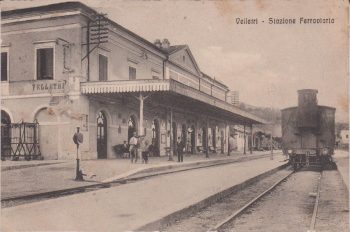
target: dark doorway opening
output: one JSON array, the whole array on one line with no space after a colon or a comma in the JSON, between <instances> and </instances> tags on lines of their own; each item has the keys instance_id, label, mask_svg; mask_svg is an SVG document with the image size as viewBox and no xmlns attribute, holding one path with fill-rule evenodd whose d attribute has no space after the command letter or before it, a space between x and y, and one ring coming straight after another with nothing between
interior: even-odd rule
<instances>
[{"instance_id":1,"label":"dark doorway opening","mask_svg":"<svg viewBox=\"0 0 350 232\"><path fill-rule=\"evenodd\" d=\"M128 143L130 142L130 138L132 137L134 132L137 132L137 130L136 117L133 115L131 115L128 121Z\"/></svg>"},{"instance_id":2,"label":"dark doorway opening","mask_svg":"<svg viewBox=\"0 0 350 232\"><path fill-rule=\"evenodd\" d=\"M104 112L100 111L97 116L97 149L98 159L106 159L107 157L107 121L106 116Z\"/></svg>"},{"instance_id":3,"label":"dark doorway opening","mask_svg":"<svg viewBox=\"0 0 350 232\"><path fill-rule=\"evenodd\" d=\"M221 131L221 154L224 154L225 138L224 131Z\"/></svg>"},{"instance_id":4,"label":"dark doorway opening","mask_svg":"<svg viewBox=\"0 0 350 232\"><path fill-rule=\"evenodd\" d=\"M11 155L11 121L10 117L5 111L1 110L1 159L4 160L6 156L7 157L10 157Z\"/></svg>"},{"instance_id":5,"label":"dark doorway opening","mask_svg":"<svg viewBox=\"0 0 350 232\"><path fill-rule=\"evenodd\" d=\"M207 148L207 141L208 143L207 138L208 140L207 135L207 128L203 127L202 130L203 131L202 138L202 145L204 152Z\"/></svg>"},{"instance_id":6,"label":"dark doorway opening","mask_svg":"<svg viewBox=\"0 0 350 232\"><path fill-rule=\"evenodd\" d=\"M172 124L172 133L173 133L172 135L173 139L172 144L173 142L172 146L173 144L173 151L174 153L172 154L178 154L176 153L177 147L177 125L174 121Z\"/></svg>"},{"instance_id":7,"label":"dark doorway opening","mask_svg":"<svg viewBox=\"0 0 350 232\"><path fill-rule=\"evenodd\" d=\"M213 129L212 127L212 144L215 151L216 149L216 135L217 127L216 125Z\"/></svg>"},{"instance_id":8,"label":"dark doorway opening","mask_svg":"<svg viewBox=\"0 0 350 232\"><path fill-rule=\"evenodd\" d=\"M184 145L185 143L186 145L187 137L187 127L184 123L182 126L181 137L181 139Z\"/></svg>"},{"instance_id":9,"label":"dark doorway opening","mask_svg":"<svg viewBox=\"0 0 350 232\"><path fill-rule=\"evenodd\" d=\"M187 139L188 137L187 144L187 152L191 153L189 154L194 154L195 152L195 128L193 124L192 126L188 128L188 134Z\"/></svg>"},{"instance_id":10,"label":"dark doorway opening","mask_svg":"<svg viewBox=\"0 0 350 232\"><path fill-rule=\"evenodd\" d=\"M152 126L152 139L153 155L156 156L160 156L160 128L158 119L154 119Z\"/></svg>"}]
</instances>

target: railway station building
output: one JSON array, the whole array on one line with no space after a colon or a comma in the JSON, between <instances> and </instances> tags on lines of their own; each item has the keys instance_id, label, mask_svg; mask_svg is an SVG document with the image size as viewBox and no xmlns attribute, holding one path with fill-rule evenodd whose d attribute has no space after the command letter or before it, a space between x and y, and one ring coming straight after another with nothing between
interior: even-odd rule
<instances>
[{"instance_id":1,"label":"railway station building","mask_svg":"<svg viewBox=\"0 0 350 232\"><path fill-rule=\"evenodd\" d=\"M185 141L187 153L224 153L228 151L228 143L231 125L239 125L250 132L253 125L264 123L261 119L232 105L228 99L229 87L201 71L188 45L173 45L166 39L149 42L89 7L79 2L68 2L8 11L3 11L1 17L1 100L2 134L2 158L37 155L45 159L76 159L76 147L72 140L78 126L85 139L80 147L81 159L92 159L115 158L114 146L129 140L134 132L140 135L145 135L146 139L156 147L156 156L163 156L173 152L178 137Z\"/></svg>"}]
</instances>

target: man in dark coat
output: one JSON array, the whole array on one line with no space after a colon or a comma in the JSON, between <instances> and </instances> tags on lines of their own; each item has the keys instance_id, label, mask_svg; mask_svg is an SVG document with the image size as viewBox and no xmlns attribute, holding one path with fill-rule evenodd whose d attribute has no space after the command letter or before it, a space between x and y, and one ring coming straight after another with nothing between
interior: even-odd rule
<instances>
[{"instance_id":1,"label":"man in dark coat","mask_svg":"<svg viewBox=\"0 0 350 232\"><path fill-rule=\"evenodd\" d=\"M183 156L184 142L180 139L182 138L178 137L177 146L178 162L183 162Z\"/></svg>"}]
</instances>

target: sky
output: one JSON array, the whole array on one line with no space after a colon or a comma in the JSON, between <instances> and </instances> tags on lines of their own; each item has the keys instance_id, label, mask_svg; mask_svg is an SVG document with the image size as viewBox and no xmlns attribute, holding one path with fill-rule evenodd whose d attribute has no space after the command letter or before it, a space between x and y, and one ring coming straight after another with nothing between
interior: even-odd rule
<instances>
[{"instance_id":1,"label":"sky","mask_svg":"<svg viewBox=\"0 0 350 232\"><path fill-rule=\"evenodd\" d=\"M107 13L109 18L151 42L157 39L167 38L172 45L187 44L195 58L197 63L202 71L223 82L232 90L240 91L240 101L253 105L267 107L283 108L297 105L297 90L307 88L318 89L318 101L320 105L325 105L337 108L336 115L337 121L348 121L348 68L349 64L348 29L348 0L259 0L177 1L142 1L82 0L81 2L100 12ZM31 1L2 1L2 10L48 4L62 1L35 0ZM334 18L334 24L299 24L299 17L310 18ZM268 24L268 18L296 18L296 24ZM247 18L258 19L258 24L236 24L236 18Z\"/></svg>"}]
</instances>

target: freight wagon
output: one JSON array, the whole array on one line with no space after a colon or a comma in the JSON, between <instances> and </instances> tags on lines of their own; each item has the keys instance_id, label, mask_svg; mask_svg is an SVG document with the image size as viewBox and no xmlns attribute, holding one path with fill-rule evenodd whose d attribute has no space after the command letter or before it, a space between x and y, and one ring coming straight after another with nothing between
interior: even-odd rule
<instances>
[{"instance_id":1,"label":"freight wagon","mask_svg":"<svg viewBox=\"0 0 350 232\"><path fill-rule=\"evenodd\" d=\"M333 164L332 157L334 152L335 138L335 108L318 105L317 98L318 91L313 89L304 89L298 91L298 106L287 108L282 110L282 145L283 153L289 156L289 161L295 169L301 166L307 166Z\"/></svg>"}]
</instances>

